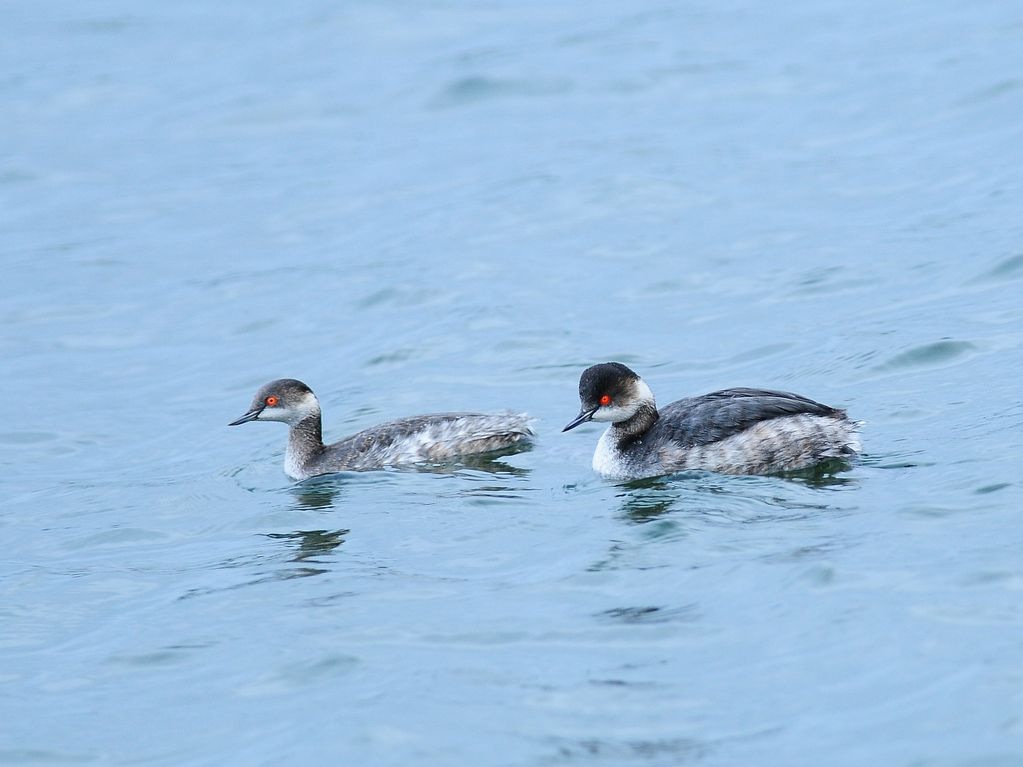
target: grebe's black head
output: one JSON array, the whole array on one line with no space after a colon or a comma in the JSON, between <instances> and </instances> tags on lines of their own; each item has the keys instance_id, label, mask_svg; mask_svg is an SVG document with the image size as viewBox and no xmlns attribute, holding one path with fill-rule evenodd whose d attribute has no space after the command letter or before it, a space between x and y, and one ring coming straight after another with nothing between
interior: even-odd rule
<instances>
[{"instance_id":1,"label":"grebe's black head","mask_svg":"<svg viewBox=\"0 0 1023 767\"><path fill-rule=\"evenodd\" d=\"M623 364L615 362L609 362L592 366L586 369L580 377L579 390L581 409L579 415L563 428L564 432L590 420L617 422L628 420L644 405L655 407L652 393L640 376Z\"/></svg>"},{"instance_id":2,"label":"grebe's black head","mask_svg":"<svg viewBox=\"0 0 1023 767\"><path fill-rule=\"evenodd\" d=\"M228 425L232 426L256 420L267 421L278 421L294 424L310 416L319 414L319 406L316 397L307 385L295 379L278 379L263 385L257 392L248 411L242 416Z\"/></svg>"}]
</instances>

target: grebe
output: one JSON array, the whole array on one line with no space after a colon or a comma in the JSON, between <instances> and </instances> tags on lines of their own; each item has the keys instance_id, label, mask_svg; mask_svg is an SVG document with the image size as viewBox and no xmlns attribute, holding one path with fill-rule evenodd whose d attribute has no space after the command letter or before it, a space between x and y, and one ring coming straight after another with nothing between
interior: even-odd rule
<instances>
[{"instance_id":1,"label":"grebe","mask_svg":"<svg viewBox=\"0 0 1023 767\"><path fill-rule=\"evenodd\" d=\"M248 412L228 425L233 426L252 421L280 421L288 424L290 428L284 466L285 473L291 478L299 480L318 475L343 471L360 471L425 462L436 462L508 448L530 440L533 435L528 416L521 413L490 414L468 413L441 413L401 419L364 430L331 445L324 445L322 439L321 412L318 400L307 385L295 379L277 379L266 384L256 393Z\"/></svg>"},{"instance_id":2,"label":"grebe","mask_svg":"<svg viewBox=\"0 0 1023 767\"><path fill-rule=\"evenodd\" d=\"M629 479L656 476L687 470L703 470L733 474L773 474L808 468L830 459L853 459L861 449L857 431L860 423L849 420L843 411L788 392L743 388L733 388L676 401L658 410L652 392L640 376L623 364L612 362L594 365L583 372L578 386L582 412L563 428L563 432L591 420L611 423L598 442L593 458L593 470L612 479Z\"/></svg>"}]
</instances>

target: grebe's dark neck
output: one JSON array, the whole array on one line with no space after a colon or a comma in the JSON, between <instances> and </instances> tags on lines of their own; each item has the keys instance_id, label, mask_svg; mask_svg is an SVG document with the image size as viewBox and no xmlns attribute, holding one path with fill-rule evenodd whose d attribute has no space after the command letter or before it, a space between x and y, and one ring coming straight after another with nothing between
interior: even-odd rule
<instances>
[{"instance_id":1,"label":"grebe's dark neck","mask_svg":"<svg viewBox=\"0 0 1023 767\"><path fill-rule=\"evenodd\" d=\"M290 426L289 436L285 459L285 472L292 476L301 476L303 468L323 452L321 416L319 412L315 412Z\"/></svg>"},{"instance_id":2,"label":"grebe's dark neck","mask_svg":"<svg viewBox=\"0 0 1023 767\"><path fill-rule=\"evenodd\" d=\"M624 421L614 423L612 427L615 441L620 449L643 437L659 418L659 414L653 402L644 402L631 417Z\"/></svg>"},{"instance_id":3,"label":"grebe's dark neck","mask_svg":"<svg viewBox=\"0 0 1023 767\"><path fill-rule=\"evenodd\" d=\"M309 415L293 425L290 430L289 441L295 441L319 447L323 447L322 436L322 420L319 412Z\"/></svg>"}]
</instances>

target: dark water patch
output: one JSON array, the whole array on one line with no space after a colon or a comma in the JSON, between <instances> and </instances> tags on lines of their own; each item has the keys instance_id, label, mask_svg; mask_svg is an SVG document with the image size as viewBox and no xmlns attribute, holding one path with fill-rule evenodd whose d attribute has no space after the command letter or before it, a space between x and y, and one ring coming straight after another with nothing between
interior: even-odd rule
<instances>
[{"instance_id":1,"label":"dark water patch","mask_svg":"<svg viewBox=\"0 0 1023 767\"><path fill-rule=\"evenodd\" d=\"M144 18L128 15L111 16L77 20L63 25L67 31L75 34L98 35L116 34L145 27L148 23Z\"/></svg>"},{"instance_id":2,"label":"dark water patch","mask_svg":"<svg viewBox=\"0 0 1023 767\"><path fill-rule=\"evenodd\" d=\"M606 679L593 679L589 680L589 684L595 687L604 687L628 689L650 690L662 686L655 682L643 681L635 681L612 678Z\"/></svg>"},{"instance_id":3,"label":"dark water patch","mask_svg":"<svg viewBox=\"0 0 1023 767\"><path fill-rule=\"evenodd\" d=\"M943 518L975 513L984 510L985 507L967 507L960 505L929 503L915 503L898 508L899 513L928 518Z\"/></svg>"},{"instance_id":4,"label":"dark water patch","mask_svg":"<svg viewBox=\"0 0 1023 767\"><path fill-rule=\"evenodd\" d=\"M586 567L587 572L595 573L600 572L613 572L623 570L630 570L641 571L662 569L668 566L664 563L644 564L633 561L632 556L637 546L616 541L609 546L605 557ZM675 529L675 525L668 525L669 529Z\"/></svg>"},{"instance_id":5,"label":"dark water patch","mask_svg":"<svg viewBox=\"0 0 1023 767\"><path fill-rule=\"evenodd\" d=\"M987 282L1001 282L1014 280L1023 277L1023 254L1019 254L1006 259L975 279L974 281Z\"/></svg>"},{"instance_id":6,"label":"dark water patch","mask_svg":"<svg viewBox=\"0 0 1023 767\"><path fill-rule=\"evenodd\" d=\"M799 580L814 586L822 587L832 585L836 580L836 572L833 567L822 565L816 565L807 568L797 576Z\"/></svg>"},{"instance_id":7,"label":"dark water patch","mask_svg":"<svg viewBox=\"0 0 1023 767\"><path fill-rule=\"evenodd\" d=\"M331 572L329 568L304 567L281 568L274 572L268 574L242 580L225 586L192 588L185 591L176 598L177 601L183 601L225 593L278 582L325 575Z\"/></svg>"},{"instance_id":8,"label":"dark water patch","mask_svg":"<svg viewBox=\"0 0 1023 767\"><path fill-rule=\"evenodd\" d=\"M843 540L799 546L782 552L763 555L762 560L767 561L785 563L802 562L808 560L817 560L854 545L852 541Z\"/></svg>"},{"instance_id":9,"label":"dark water patch","mask_svg":"<svg viewBox=\"0 0 1023 767\"><path fill-rule=\"evenodd\" d=\"M315 659L291 662L284 664L277 669L259 675L252 681L240 687L238 691L241 696L253 696L276 695L322 683L334 683L340 678L350 674L362 665L362 660L356 656L338 653Z\"/></svg>"},{"instance_id":10,"label":"dark water patch","mask_svg":"<svg viewBox=\"0 0 1023 767\"><path fill-rule=\"evenodd\" d=\"M832 472L837 470L832 469L819 472L811 472L808 476L804 474L784 475L791 481L805 486L823 490L856 490L861 484L861 479L849 476L843 476ZM843 467L836 471L849 471L853 469L853 464L845 463Z\"/></svg>"},{"instance_id":11,"label":"dark water patch","mask_svg":"<svg viewBox=\"0 0 1023 767\"><path fill-rule=\"evenodd\" d=\"M372 357L366 364L370 367L383 366L406 362L414 357L419 350L416 348L411 348L396 349L392 351Z\"/></svg>"},{"instance_id":12,"label":"dark water patch","mask_svg":"<svg viewBox=\"0 0 1023 767\"><path fill-rule=\"evenodd\" d=\"M526 500L525 496L516 492L509 492L508 488L494 487L480 487L459 493L461 497L465 498L470 505L478 507L504 506L509 502L522 502Z\"/></svg>"},{"instance_id":13,"label":"dark water patch","mask_svg":"<svg viewBox=\"0 0 1023 767\"><path fill-rule=\"evenodd\" d=\"M961 580L962 584L969 587L981 587L993 584L1004 584L1011 587L1017 587L1017 584L1023 585L1023 575L1017 570L1016 569L1001 571L989 571L970 573L963 576Z\"/></svg>"},{"instance_id":14,"label":"dark water patch","mask_svg":"<svg viewBox=\"0 0 1023 767\"><path fill-rule=\"evenodd\" d=\"M992 753L987 755L972 757L944 757L916 759L910 763L908 767L1023 767L1023 756L1008 751L1004 753ZM1005 717L1003 724L997 729L1017 737L1023 729L1023 719L1015 716Z\"/></svg>"},{"instance_id":15,"label":"dark water patch","mask_svg":"<svg viewBox=\"0 0 1023 767\"><path fill-rule=\"evenodd\" d=\"M689 738L639 739L628 739L616 740L605 738L588 738L574 741L568 740L561 741L556 747L556 753L542 760L543 764L586 764L603 763L619 765L635 764L654 765L675 765L701 761L712 753L712 747L703 741Z\"/></svg>"},{"instance_id":16,"label":"dark water patch","mask_svg":"<svg viewBox=\"0 0 1023 767\"><path fill-rule=\"evenodd\" d=\"M779 342L756 347L745 350L724 360L723 364L730 366L736 364L760 360L780 355L790 350L794 345L790 342Z\"/></svg>"},{"instance_id":17,"label":"dark water patch","mask_svg":"<svg viewBox=\"0 0 1023 767\"><path fill-rule=\"evenodd\" d=\"M673 608L658 606L626 607L614 608L600 612L595 617L602 620L618 623L635 624L656 624L683 621L688 622L699 619L695 603L681 607Z\"/></svg>"},{"instance_id":18,"label":"dark water patch","mask_svg":"<svg viewBox=\"0 0 1023 767\"><path fill-rule=\"evenodd\" d=\"M109 658L107 662L113 665L133 667L152 667L173 665L187 660L192 653L178 648L169 648L152 652L126 655L116 655Z\"/></svg>"},{"instance_id":19,"label":"dark water patch","mask_svg":"<svg viewBox=\"0 0 1023 767\"><path fill-rule=\"evenodd\" d=\"M1000 483L996 483L982 486L974 490L974 493L984 495L998 492L1005 489L1013 486L1013 483L1005 482Z\"/></svg>"},{"instance_id":20,"label":"dark water patch","mask_svg":"<svg viewBox=\"0 0 1023 767\"><path fill-rule=\"evenodd\" d=\"M335 607L337 604L358 596L358 592L352 591L345 591L326 596L313 598L305 603L312 607Z\"/></svg>"},{"instance_id":21,"label":"dark water patch","mask_svg":"<svg viewBox=\"0 0 1023 767\"><path fill-rule=\"evenodd\" d=\"M856 461L835 458L824 461L809 467L778 473L776 476L798 482L809 486L822 488L856 484L857 479L840 475L853 469Z\"/></svg>"},{"instance_id":22,"label":"dark water patch","mask_svg":"<svg viewBox=\"0 0 1023 767\"><path fill-rule=\"evenodd\" d=\"M571 83L566 80L515 80L480 75L460 78L448 84L428 105L433 109L443 109L467 106L486 101L515 98L547 98L565 94L571 90Z\"/></svg>"},{"instance_id":23,"label":"dark water patch","mask_svg":"<svg viewBox=\"0 0 1023 767\"><path fill-rule=\"evenodd\" d=\"M656 541L665 543L686 537L689 533L689 526L682 519L668 518L650 520L641 527L641 541Z\"/></svg>"},{"instance_id":24,"label":"dark water patch","mask_svg":"<svg viewBox=\"0 0 1023 767\"><path fill-rule=\"evenodd\" d=\"M451 644L472 647L486 647L506 645L517 645L529 639L532 632L524 631L495 631L482 630L469 632L424 634L422 638L424 642L442 646Z\"/></svg>"},{"instance_id":25,"label":"dark water patch","mask_svg":"<svg viewBox=\"0 0 1023 767\"><path fill-rule=\"evenodd\" d=\"M26 171L14 169L8 169L0 172L0 185L25 183L35 181L38 177L33 173Z\"/></svg>"},{"instance_id":26,"label":"dark water patch","mask_svg":"<svg viewBox=\"0 0 1023 767\"><path fill-rule=\"evenodd\" d=\"M913 610L914 614L925 618L931 621L947 623L954 625L999 628L1007 627L1017 629L1023 625L1023 612L1018 605L1001 605L993 607L989 605L940 605L926 604L916 606Z\"/></svg>"},{"instance_id":27,"label":"dark water patch","mask_svg":"<svg viewBox=\"0 0 1023 767\"><path fill-rule=\"evenodd\" d=\"M304 487L295 493L295 510L324 510L333 508L337 499L341 492L339 488L325 486L323 487Z\"/></svg>"},{"instance_id":28,"label":"dark water patch","mask_svg":"<svg viewBox=\"0 0 1023 767\"><path fill-rule=\"evenodd\" d=\"M44 765L85 764L99 762L101 757L97 755L83 754L76 754L40 749L25 748L27 749L0 749L0 764L21 765Z\"/></svg>"},{"instance_id":29,"label":"dark water patch","mask_svg":"<svg viewBox=\"0 0 1023 767\"><path fill-rule=\"evenodd\" d=\"M814 268L798 279L789 293L791 295L805 295L810 296L827 294L862 288L874 283L867 276L861 276L856 272L850 272L846 267L838 266Z\"/></svg>"},{"instance_id":30,"label":"dark water patch","mask_svg":"<svg viewBox=\"0 0 1023 767\"><path fill-rule=\"evenodd\" d=\"M960 99L955 103L961 107L970 107L983 104L1010 95L1018 93L1023 87L1023 78L1014 77L1005 79L986 87L979 89Z\"/></svg>"},{"instance_id":31,"label":"dark water patch","mask_svg":"<svg viewBox=\"0 0 1023 767\"><path fill-rule=\"evenodd\" d=\"M22 431L20 432L12 432L0 433L0 444L16 445L16 446L37 444L41 443L50 442L59 438L58 434L51 432L44 432Z\"/></svg>"},{"instance_id":32,"label":"dark water patch","mask_svg":"<svg viewBox=\"0 0 1023 767\"><path fill-rule=\"evenodd\" d=\"M822 492L854 492L861 482L861 478L832 473L852 467L846 462L839 462L779 476L760 476L724 475L707 472L688 472L676 475L628 481L622 485L628 491L618 494L620 513L631 522L649 526L645 538L682 537L688 535L692 524L725 524L781 521L813 516L822 512L839 510Z\"/></svg>"},{"instance_id":33,"label":"dark water patch","mask_svg":"<svg viewBox=\"0 0 1023 767\"><path fill-rule=\"evenodd\" d=\"M435 288L422 288L416 289L401 285L392 287L380 288L354 302L356 307L365 311L378 310L399 306L405 307L444 304L449 304L454 301L454 296L447 290Z\"/></svg>"},{"instance_id":34,"label":"dark water patch","mask_svg":"<svg viewBox=\"0 0 1023 767\"><path fill-rule=\"evenodd\" d=\"M628 490L617 495L620 502L622 512L632 521L640 524L658 519L669 512L680 503L680 494L672 488L670 481L660 477L628 481L622 486Z\"/></svg>"},{"instance_id":35,"label":"dark water patch","mask_svg":"<svg viewBox=\"0 0 1023 767\"><path fill-rule=\"evenodd\" d=\"M167 535L157 531L138 528L118 527L65 543L65 547L70 550L103 547L119 546L165 540Z\"/></svg>"},{"instance_id":36,"label":"dark water patch","mask_svg":"<svg viewBox=\"0 0 1023 767\"><path fill-rule=\"evenodd\" d=\"M296 562L310 561L317 562L317 557L321 557L334 551L343 544L345 540L344 536L351 532L347 529L340 529L336 530L322 530L296 531L288 533L267 533L265 537L275 540L285 541L295 546L295 552L289 561Z\"/></svg>"},{"instance_id":37,"label":"dark water patch","mask_svg":"<svg viewBox=\"0 0 1023 767\"><path fill-rule=\"evenodd\" d=\"M863 455L860 460L861 465L869 468L887 470L898 470L929 467L935 465L934 461L923 460L922 456L926 455L925 450L910 450L908 451L895 451L884 453L868 453ZM915 459L914 456L921 456Z\"/></svg>"},{"instance_id":38,"label":"dark water patch","mask_svg":"<svg viewBox=\"0 0 1023 767\"><path fill-rule=\"evenodd\" d=\"M874 367L875 371L884 372L941 366L960 362L978 351L978 347L971 342L947 340L921 345L898 354L881 364Z\"/></svg>"},{"instance_id":39,"label":"dark water patch","mask_svg":"<svg viewBox=\"0 0 1023 767\"><path fill-rule=\"evenodd\" d=\"M622 512L634 523L641 524L652 522L659 519L679 505L679 499L670 497L649 496L638 494L627 496L622 505Z\"/></svg>"},{"instance_id":40,"label":"dark water patch","mask_svg":"<svg viewBox=\"0 0 1023 767\"><path fill-rule=\"evenodd\" d=\"M337 566L336 555L350 531L346 529L313 529L315 530L265 533L261 535L281 546L270 549L263 548L256 552L227 557L205 567L210 570L242 571L241 580L223 585L191 588L179 596L177 600L186 600L270 583L324 575L330 573Z\"/></svg>"},{"instance_id":41,"label":"dark water patch","mask_svg":"<svg viewBox=\"0 0 1023 767\"><path fill-rule=\"evenodd\" d=\"M376 487L375 492L387 492L386 488L395 484L400 474L398 470L382 469L384 470L361 472L339 472L314 477L277 489L271 492L291 497L293 510L310 511L324 511L337 508L346 495L366 487ZM259 488L252 488L251 492L265 492Z\"/></svg>"}]
</instances>

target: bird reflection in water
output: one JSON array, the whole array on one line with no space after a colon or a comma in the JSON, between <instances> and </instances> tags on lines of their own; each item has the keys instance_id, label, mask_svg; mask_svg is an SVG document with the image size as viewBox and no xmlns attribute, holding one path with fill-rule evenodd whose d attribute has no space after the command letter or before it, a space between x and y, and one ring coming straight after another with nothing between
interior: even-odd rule
<instances>
[{"instance_id":1,"label":"bird reflection in water","mask_svg":"<svg viewBox=\"0 0 1023 767\"><path fill-rule=\"evenodd\" d=\"M706 472L688 472L674 475L628 481L621 484L621 511L626 518L637 524L646 523L662 517L673 509L683 507L695 513L718 515L723 505L721 500L737 495L748 499L751 487L762 489L773 487L769 484L779 479L817 490L835 490L858 485L856 477L836 476L835 472L848 468L848 464L836 462L821 464L812 468L770 477L734 477ZM776 489L768 496L770 505L788 508L805 508L820 510L829 508L828 503L808 503L804 500L797 501L779 497Z\"/></svg>"},{"instance_id":2,"label":"bird reflection in water","mask_svg":"<svg viewBox=\"0 0 1023 767\"><path fill-rule=\"evenodd\" d=\"M351 532L347 528L336 530L320 530L296 531L288 533L267 533L266 537L275 540L280 540L295 545L295 549L288 561L301 564L299 567L291 567L279 573L280 577L290 578L303 577L322 574L328 571L326 568L313 566L329 564L324 558L340 546L345 541L344 536Z\"/></svg>"},{"instance_id":3,"label":"bird reflection in water","mask_svg":"<svg viewBox=\"0 0 1023 767\"><path fill-rule=\"evenodd\" d=\"M338 478L342 475L327 475L327 478L315 478L298 484L288 489L294 497L294 510L309 511L324 510L333 506L336 498L342 490L342 484Z\"/></svg>"},{"instance_id":4,"label":"bird reflection in water","mask_svg":"<svg viewBox=\"0 0 1023 767\"><path fill-rule=\"evenodd\" d=\"M619 495L623 515L632 522L639 524L650 522L663 516L675 506L680 500L678 491L672 493L672 483L664 478L656 478L633 480L622 484L623 492Z\"/></svg>"}]
</instances>

